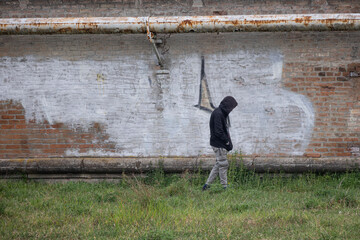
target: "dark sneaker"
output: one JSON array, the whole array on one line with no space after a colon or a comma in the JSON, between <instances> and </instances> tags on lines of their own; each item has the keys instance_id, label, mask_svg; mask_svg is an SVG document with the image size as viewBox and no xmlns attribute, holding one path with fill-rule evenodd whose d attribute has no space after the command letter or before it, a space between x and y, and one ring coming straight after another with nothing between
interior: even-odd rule
<instances>
[{"instance_id":1,"label":"dark sneaker","mask_svg":"<svg viewBox=\"0 0 360 240\"><path fill-rule=\"evenodd\" d=\"M210 189L210 186L206 184L205 183L202 189L204 191L208 189L209 187Z\"/></svg>"}]
</instances>

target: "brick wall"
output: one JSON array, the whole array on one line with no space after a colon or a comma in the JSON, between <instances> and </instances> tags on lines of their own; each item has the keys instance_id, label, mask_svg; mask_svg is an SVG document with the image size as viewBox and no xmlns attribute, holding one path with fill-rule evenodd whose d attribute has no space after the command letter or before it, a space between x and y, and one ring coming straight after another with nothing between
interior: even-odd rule
<instances>
[{"instance_id":1,"label":"brick wall","mask_svg":"<svg viewBox=\"0 0 360 240\"><path fill-rule=\"evenodd\" d=\"M209 145L208 112L196 105L217 106L224 96L233 95L240 104L231 114L232 124L231 132L235 151L240 151L253 162L259 157L263 157L265 163L284 158L314 159L318 161L325 159L345 164L349 159L358 159L360 152L360 32L291 32L282 33L165 34L157 36L164 42L158 46L164 58L166 71L161 72L150 44L144 35L56 35L0 36L0 159L38 158L109 157L159 158L190 157L196 159L213 155ZM359 12L359 1L235 1L184 1L180 2L168 1L77 1L38 1L8 1L0 1L0 17L53 17L108 16L255 14ZM200 84L207 84L201 88L209 90L205 93L200 92ZM206 76L201 79L202 70Z\"/></svg>"},{"instance_id":2,"label":"brick wall","mask_svg":"<svg viewBox=\"0 0 360 240\"><path fill-rule=\"evenodd\" d=\"M359 156L359 151L355 148L359 146L359 132L358 117L359 97L360 93L359 88L359 79L358 75L359 69L359 56L358 47L354 45L341 45L342 41L340 36L349 36L343 32L342 34L332 34L328 38L326 34L320 37L318 34L307 34L312 40L302 43L304 49L292 49L293 54L298 54L299 58L288 62L284 69L284 85L293 91L306 96L311 100L315 109L315 124L311 142L306 150L306 156L318 157L353 156ZM298 43L303 40L298 39L291 39L289 40ZM306 63L300 59L307 59Z\"/></svg>"},{"instance_id":3,"label":"brick wall","mask_svg":"<svg viewBox=\"0 0 360 240\"><path fill-rule=\"evenodd\" d=\"M181 15L185 16L190 15L238 15L261 14L294 14L317 13L355 13L360 12L360 3L356 0L288 0L279 0L263 1L243 0L239 1L229 0L192 0L180 1L160 0L156 1L136 0L60 0L56 1L46 0L4 0L0 2L0 18L59 17L89 17L93 16L100 17L137 16L177 16Z\"/></svg>"},{"instance_id":4,"label":"brick wall","mask_svg":"<svg viewBox=\"0 0 360 240\"><path fill-rule=\"evenodd\" d=\"M102 133L101 124L95 123L86 131L80 128L72 129L61 123L50 124L46 120L38 124L34 120L26 121L24 108L21 103L8 100L4 100L0 102L0 121L1 125L0 158L6 159L10 158L43 157L63 156L67 148L77 148L80 152L85 152L89 149L100 148L110 152L114 152L114 146L110 143L102 143L109 137Z\"/></svg>"},{"instance_id":5,"label":"brick wall","mask_svg":"<svg viewBox=\"0 0 360 240\"><path fill-rule=\"evenodd\" d=\"M212 103L217 106L224 96L233 95L239 102L238 108L231 114L232 124L231 132L236 151L242 151L246 156L285 157L299 156L308 157L355 157L359 155L359 111L359 42L353 40L360 37L358 32L323 32L319 33L261 33L187 34L161 35L164 42L159 48L164 57L168 74L159 73L156 58L144 35L72 35L34 36L1 36L0 41L0 79L1 121L0 158L43 157L76 157L80 156L121 157L193 156L212 155L208 143L208 112L193 106L199 102L201 59L205 61L204 70Z\"/></svg>"},{"instance_id":6,"label":"brick wall","mask_svg":"<svg viewBox=\"0 0 360 240\"><path fill-rule=\"evenodd\" d=\"M311 99L316 111L316 115L314 131L312 135L312 141L306 150L305 156L314 157L336 157L359 156L360 137L359 133L359 103L360 92L359 89L359 77L350 77L351 72L359 73L360 64L357 58L357 63L353 63L345 65L333 66L326 64L323 67L318 64L305 64L301 65L292 63L288 63L286 68L292 75L296 75L296 77L289 78L285 84L294 92L298 92L307 96Z\"/></svg>"}]
</instances>

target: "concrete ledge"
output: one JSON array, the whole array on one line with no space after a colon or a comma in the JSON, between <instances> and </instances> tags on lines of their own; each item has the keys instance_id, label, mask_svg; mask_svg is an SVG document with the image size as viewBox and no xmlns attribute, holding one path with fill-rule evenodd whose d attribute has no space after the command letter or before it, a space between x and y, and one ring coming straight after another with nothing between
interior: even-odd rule
<instances>
[{"instance_id":1,"label":"concrete ledge","mask_svg":"<svg viewBox=\"0 0 360 240\"><path fill-rule=\"evenodd\" d=\"M120 182L124 178L123 174L111 174L81 173L75 174L77 173L69 173L41 174L29 174L23 173L25 174L14 174L0 175L0 181L8 181L25 179L28 180L44 182L55 183L59 183L71 181L76 182L76 181L87 182L95 183L104 181L109 182ZM137 174L133 176L141 178L147 175L141 174Z\"/></svg>"},{"instance_id":2,"label":"concrete ledge","mask_svg":"<svg viewBox=\"0 0 360 240\"><path fill-rule=\"evenodd\" d=\"M82 174L86 173L107 174L134 173L145 173L161 165L166 173L171 173L182 172L186 170L195 171L199 169L206 170L210 170L215 162L214 157L175 157L141 158L132 157L116 158L108 158L98 157L94 158L72 157L66 157L62 158L39 158L17 159L0 159L0 174L3 175L20 173L31 174ZM260 172L274 172L297 173L312 171L313 172L342 172L360 169L360 157L345 157L323 158L291 157L256 157L244 156L243 163L246 168Z\"/></svg>"},{"instance_id":3,"label":"concrete ledge","mask_svg":"<svg viewBox=\"0 0 360 240\"><path fill-rule=\"evenodd\" d=\"M40 158L18 159L0 159L0 174L21 173L100 173L138 173L147 172L157 167L161 164L166 172L182 172L186 170L194 171L200 167L203 169L210 169L215 160L212 158L194 158L190 157L186 158L177 157L173 158L134 158L81 158L83 157L77 158L65 157L63 158Z\"/></svg>"}]
</instances>

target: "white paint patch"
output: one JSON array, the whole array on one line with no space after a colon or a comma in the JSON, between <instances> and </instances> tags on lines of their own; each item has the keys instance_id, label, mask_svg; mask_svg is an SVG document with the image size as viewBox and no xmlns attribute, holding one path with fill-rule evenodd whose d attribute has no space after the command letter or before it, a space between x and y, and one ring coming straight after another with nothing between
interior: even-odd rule
<instances>
[{"instance_id":1,"label":"white paint patch","mask_svg":"<svg viewBox=\"0 0 360 240\"><path fill-rule=\"evenodd\" d=\"M230 115L232 122L231 134L235 145L235 150L240 150L247 154L255 153L259 154L282 153L297 155L302 155L309 143L314 125L314 112L311 102L304 96L281 88L282 65L283 61L280 53L274 50L268 51L245 50L230 54L215 54L206 57L206 72L209 83L209 88L215 102L217 104L227 95L233 95L237 100L239 105Z\"/></svg>"},{"instance_id":2,"label":"white paint patch","mask_svg":"<svg viewBox=\"0 0 360 240\"><path fill-rule=\"evenodd\" d=\"M102 149L95 149L85 153L79 153L78 149L68 149L66 156L190 156L212 153L209 143L209 134L208 123L210 114L193 106L198 103L201 65L201 55L197 53L171 56L170 79L165 83L161 92L157 91L155 73L151 68L154 60L152 57L122 56L116 59L100 61L89 60L71 61L56 59L40 59L34 56L16 58L4 57L0 59L0 100L12 99L20 101L25 109L27 121L34 119L40 123L46 120L52 123L61 122L74 129L81 127L86 130L95 122L101 123L109 137L108 141L116 143L117 153L106 152ZM282 56L276 51L263 52L255 51L239 51L234 53L205 55L205 69L213 102L216 106L227 95L233 95L240 104L231 114L232 124L231 132L236 151L241 149L246 153L272 153L284 152L295 155L302 154L310 139L314 120L314 113L311 104L304 96L282 89L280 85L282 69ZM159 110L156 106L158 101L162 101L163 110Z\"/></svg>"}]
</instances>

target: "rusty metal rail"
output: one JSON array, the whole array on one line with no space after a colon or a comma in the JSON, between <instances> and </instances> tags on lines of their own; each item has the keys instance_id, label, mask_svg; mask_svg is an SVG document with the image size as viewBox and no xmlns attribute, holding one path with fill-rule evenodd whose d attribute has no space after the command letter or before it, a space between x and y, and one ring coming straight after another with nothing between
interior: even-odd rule
<instances>
[{"instance_id":1,"label":"rusty metal rail","mask_svg":"<svg viewBox=\"0 0 360 240\"><path fill-rule=\"evenodd\" d=\"M307 14L305 15L247 15L225 16L180 16L158 17L98 17L76 18L6 18L0 19L0 35L9 34L79 34L86 33L90 34L113 33L145 33L149 30L154 33L178 33L201 32L274 32L301 31L360 31L360 14Z\"/></svg>"}]
</instances>

